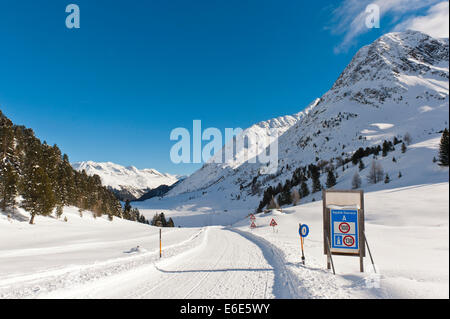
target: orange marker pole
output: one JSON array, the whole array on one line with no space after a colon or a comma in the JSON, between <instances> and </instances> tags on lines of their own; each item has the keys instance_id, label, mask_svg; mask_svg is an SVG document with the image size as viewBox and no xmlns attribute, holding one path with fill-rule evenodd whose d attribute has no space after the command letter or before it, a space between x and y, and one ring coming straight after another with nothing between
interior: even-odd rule
<instances>
[{"instance_id":1,"label":"orange marker pole","mask_svg":"<svg viewBox=\"0 0 450 319\"><path fill-rule=\"evenodd\" d=\"M305 265L304 247L303 244L303 237L300 232L301 243L302 255L302 264ZM301 232L301 226L302 226L300 222L299 227L300 227L299 229Z\"/></svg>"},{"instance_id":2,"label":"orange marker pole","mask_svg":"<svg viewBox=\"0 0 450 319\"><path fill-rule=\"evenodd\" d=\"M162 230L160 227L160 258L162 258Z\"/></svg>"}]
</instances>

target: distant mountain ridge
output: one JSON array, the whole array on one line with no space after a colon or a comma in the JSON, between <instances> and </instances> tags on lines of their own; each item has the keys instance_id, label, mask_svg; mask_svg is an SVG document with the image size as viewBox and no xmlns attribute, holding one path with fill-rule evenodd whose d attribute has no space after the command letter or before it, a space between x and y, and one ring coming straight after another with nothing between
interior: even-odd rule
<instances>
[{"instance_id":1,"label":"distant mountain ridge","mask_svg":"<svg viewBox=\"0 0 450 319\"><path fill-rule=\"evenodd\" d=\"M199 170L198 170L184 180L179 183L169 192L170 196L188 192L205 189L223 180L227 174L231 174L247 161L246 159L259 155L253 152L257 149L252 147L253 143L263 144L265 148L268 146L267 137L272 134L280 136L306 116L310 110L314 108L320 99L316 99L304 110L295 114L291 115L282 116L268 120L259 122L244 130L238 137L247 135L254 136L253 140L248 141L248 146L249 152L245 158L243 154L235 154L232 149L231 152L236 156L231 160L220 163L215 162L215 158L223 158L226 151L233 147L232 143L227 143L221 151L216 154Z\"/></svg>"},{"instance_id":2,"label":"distant mountain ridge","mask_svg":"<svg viewBox=\"0 0 450 319\"><path fill-rule=\"evenodd\" d=\"M163 185L170 186L177 182L180 177L176 175L161 173L154 169L144 169L140 170L133 166L126 167L110 162L101 163L90 161L85 161L72 164L75 169L80 172L84 170L89 175L98 175L101 179L103 184L111 189L120 200L136 200L148 192Z\"/></svg>"}]
</instances>

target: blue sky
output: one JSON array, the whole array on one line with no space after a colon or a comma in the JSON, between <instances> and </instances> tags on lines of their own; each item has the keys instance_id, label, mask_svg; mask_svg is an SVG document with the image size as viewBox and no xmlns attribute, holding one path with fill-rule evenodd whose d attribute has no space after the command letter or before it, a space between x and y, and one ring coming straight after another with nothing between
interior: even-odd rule
<instances>
[{"instance_id":1,"label":"blue sky","mask_svg":"<svg viewBox=\"0 0 450 319\"><path fill-rule=\"evenodd\" d=\"M33 0L12 1L0 0L0 109L17 124L33 128L37 136L51 144L57 144L73 161L111 161L125 166L133 165L139 168L155 168L164 172L188 174L199 168L198 164L172 164L169 155L174 142L169 139L170 131L178 126L192 130L192 120L202 120L203 127L215 127L223 131L228 127L247 127L259 121L300 111L313 100L327 91L360 47L371 42L384 33L413 24L418 17L426 16L439 1L410 1L405 8L405 0L378 1L383 9L380 29L366 29L350 24L363 13L368 1L337 1L213 0L96 1L73 0L81 9L81 28L69 30L65 26L67 1Z\"/></svg>"}]
</instances>

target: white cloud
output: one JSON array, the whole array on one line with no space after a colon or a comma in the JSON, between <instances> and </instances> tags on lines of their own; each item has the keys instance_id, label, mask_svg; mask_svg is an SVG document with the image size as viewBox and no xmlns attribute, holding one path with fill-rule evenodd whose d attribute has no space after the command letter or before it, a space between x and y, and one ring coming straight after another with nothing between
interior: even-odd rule
<instances>
[{"instance_id":1,"label":"white cloud","mask_svg":"<svg viewBox=\"0 0 450 319\"><path fill-rule=\"evenodd\" d=\"M435 5L430 8L425 16L419 16L411 18L399 24L395 27L395 31L403 31L409 29L423 32L433 37L442 38L449 38L449 1L444 1L440 3Z\"/></svg>"},{"instance_id":2,"label":"white cloud","mask_svg":"<svg viewBox=\"0 0 450 319\"><path fill-rule=\"evenodd\" d=\"M344 0L333 12L332 25L327 28L334 34L343 35L343 39L339 45L335 49L335 53L339 53L345 51L352 46L356 44L356 41L359 36L372 30L366 27L366 16L367 18L366 7L370 4L376 4L380 9L380 18L390 13L395 20L406 14L412 14L418 10L434 6L441 1L437 0L364 0ZM400 25L407 21L401 21Z\"/></svg>"}]
</instances>

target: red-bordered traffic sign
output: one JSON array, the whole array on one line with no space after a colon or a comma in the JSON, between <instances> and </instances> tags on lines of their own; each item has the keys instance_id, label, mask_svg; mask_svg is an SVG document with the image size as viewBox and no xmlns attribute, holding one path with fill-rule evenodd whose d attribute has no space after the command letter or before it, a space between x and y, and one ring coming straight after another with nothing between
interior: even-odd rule
<instances>
[{"instance_id":1,"label":"red-bordered traffic sign","mask_svg":"<svg viewBox=\"0 0 450 319\"><path fill-rule=\"evenodd\" d=\"M271 222L270 221L270 226L274 227L278 225L277 224L275 220L273 218Z\"/></svg>"},{"instance_id":2,"label":"red-bordered traffic sign","mask_svg":"<svg viewBox=\"0 0 450 319\"><path fill-rule=\"evenodd\" d=\"M250 216L250 220L254 221L255 219L256 221L256 218L252 213Z\"/></svg>"},{"instance_id":3,"label":"red-bordered traffic sign","mask_svg":"<svg viewBox=\"0 0 450 319\"><path fill-rule=\"evenodd\" d=\"M253 221L250 227L252 228L256 228L257 227L255 223Z\"/></svg>"},{"instance_id":4,"label":"red-bordered traffic sign","mask_svg":"<svg viewBox=\"0 0 450 319\"><path fill-rule=\"evenodd\" d=\"M343 242L346 246L350 247L354 245L355 241L354 237L349 235L343 238Z\"/></svg>"},{"instance_id":5,"label":"red-bordered traffic sign","mask_svg":"<svg viewBox=\"0 0 450 319\"><path fill-rule=\"evenodd\" d=\"M350 226L347 222L343 222L339 224L339 230L340 232L345 234L349 232L350 230Z\"/></svg>"}]
</instances>

